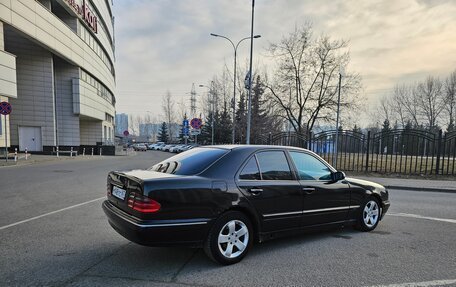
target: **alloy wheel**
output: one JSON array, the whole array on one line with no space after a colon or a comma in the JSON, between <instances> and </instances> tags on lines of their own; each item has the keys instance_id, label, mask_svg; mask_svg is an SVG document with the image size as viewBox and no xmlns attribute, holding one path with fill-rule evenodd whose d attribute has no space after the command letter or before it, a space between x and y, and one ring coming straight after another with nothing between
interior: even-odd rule
<instances>
[{"instance_id":1,"label":"alloy wheel","mask_svg":"<svg viewBox=\"0 0 456 287\"><path fill-rule=\"evenodd\" d=\"M375 226L379 218L379 207L376 201L372 200L365 205L363 212L363 218L365 225L369 228L371 228Z\"/></svg>"},{"instance_id":2,"label":"alloy wheel","mask_svg":"<svg viewBox=\"0 0 456 287\"><path fill-rule=\"evenodd\" d=\"M226 223L221 229L218 236L218 247L220 252L224 257L232 259L237 257L241 255L246 249L249 243L249 232L248 228L245 223L239 220L231 220Z\"/></svg>"}]
</instances>

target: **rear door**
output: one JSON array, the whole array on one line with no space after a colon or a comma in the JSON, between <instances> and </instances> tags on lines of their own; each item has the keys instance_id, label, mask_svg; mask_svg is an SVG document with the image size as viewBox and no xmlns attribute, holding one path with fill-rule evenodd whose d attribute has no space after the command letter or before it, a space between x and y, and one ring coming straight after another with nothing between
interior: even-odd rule
<instances>
[{"instance_id":1,"label":"rear door","mask_svg":"<svg viewBox=\"0 0 456 287\"><path fill-rule=\"evenodd\" d=\"M267 150L258 152L248 160L239 173L237 183L242 192L248 199L255 208L263 221L263 226L262 231L266 232L280 230L291 229L300 227L303 204L300 185L292 173L286 154L283 150Z\"/></svg>"},{"instance_id":2,"label":"rear door","mask_svg":"<svg viewBox=\"0 0 456 287\"><path fill-rule=\"evenodd\" d=\"M331 176L332 172L328 165L312 154L302 151L289 151L290 157L296 169L303 193L303 209L302 226L308 226L325 224L343 221L347 219L350 206L350 191L348 183L344 180L338 181L333 181Z\"/></svg>"}]
</instances>

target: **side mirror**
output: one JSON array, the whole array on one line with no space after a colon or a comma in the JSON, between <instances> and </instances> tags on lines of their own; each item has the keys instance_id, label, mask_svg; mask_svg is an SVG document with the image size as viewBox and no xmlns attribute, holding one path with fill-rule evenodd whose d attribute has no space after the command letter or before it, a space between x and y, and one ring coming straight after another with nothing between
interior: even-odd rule
<instances>
[{"instance_id":1,"label":"side mirror","mask_svg":"<svg viewBox=\"0 0 456 287\"><path fill-rule=\"evenodd\" d=\"M339 181L345 179L345 173L343 172L337 171L334 173L332 173L332 178L334 182Z\"/></svg>"}]
</instances>

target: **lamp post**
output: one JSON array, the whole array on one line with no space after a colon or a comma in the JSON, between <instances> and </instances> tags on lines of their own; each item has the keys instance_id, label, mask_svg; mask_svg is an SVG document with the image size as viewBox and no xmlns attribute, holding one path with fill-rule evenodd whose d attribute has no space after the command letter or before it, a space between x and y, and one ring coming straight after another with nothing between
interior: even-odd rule
<instances>
[{"instance_id":1,"label":"lamp post","mask_svg":"<svg viewBox=\"0 0 456 287\"><path fill-rule=\"evenodd\" d=\"M334 167L337 168L338 146L339 126L340 103L341 88L341 84L343 73L344 73L343 68L344 67L340 66L339 73L338 92L337 112L336 125L336 136L334 150Z\"/></svg>"},{"instance_id":2,"label":"lamp post","mask_svg":"<svg viewBox=\"0 0 456 287\"><path fill-rule=\"evenodd\" d=\"M213 81L211 81L211 86L209 87L205 85L200 84L199 87L204 87L208 88L208 92L212 97L212 112L211 123L212 121L211 128L211 145L214 145L214 129L215 123L214 119L215 107L215 102L214 97L215 95L211 92L213 85Z\"/></svg>"},{"instance_id":3,"label":"lamp post","mask_svg":"<svg viewBox=\"0 0 456 287\"><path fill-rule=\"evenodd\" d=\"M234 77L233 89L232 112L232 118L233 116L232 123L233 127L232 128L232 142L234 145L235 141L235 129L236 119L235 114L236 94L236 83L237 63L236 61L237 57L237 49L240 43L245 40L250 39L250 37L247 37L243 38L235 45L232 40L225 36L212 33L210 35L215 37L219 37L225 39L229 41L233 47L234 51L234 66L233 79ZM256 35L252 37L255 38L259 38L262 36L260 35Z\"/></svg>"},{"instance_id":4,"label":"lamp post","mask_svg":"<svg viewBox=\"0 0 456 287\"><path fill-rule=\"evenodd\" d=\"M250 139L251 119L251 104L252 84L252 71L253 51L253 38L254 18L254 12L255 0L252 0L252 10L251 25L250 50L250 54L249 75L249 84L248 105L247 123L246 144L250 144Z\"/></svg>"}]
</instances>

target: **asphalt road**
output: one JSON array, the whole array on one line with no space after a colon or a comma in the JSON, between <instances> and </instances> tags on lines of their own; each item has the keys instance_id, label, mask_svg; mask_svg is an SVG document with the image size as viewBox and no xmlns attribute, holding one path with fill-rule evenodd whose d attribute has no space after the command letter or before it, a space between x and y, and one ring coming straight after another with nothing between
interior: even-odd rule
<instances>
[{"instance_id":1,"label":"asphalt road","mask_svg":"<svg viewBox=\"0 0 456 287\"><path fill-rule=\"evenodd\" d=\"M230 266L220 266L209 260L201 250L180 248L159 248L143 247L129 242L114 231L107 222L100 205L106 192L106 173L111 170L122 170L148 167L170 155L166 153L148 151L132 156L69 160L25 166L0 168L0 286L7 286L366 286L391 285L396 286L456 286L456 193L421 192L394 190L390 191L392 206L389 213L374 232L362 233L348 228L281 239L255 245L246 258L238 264Z\"/></svg>"}]
</instances>

